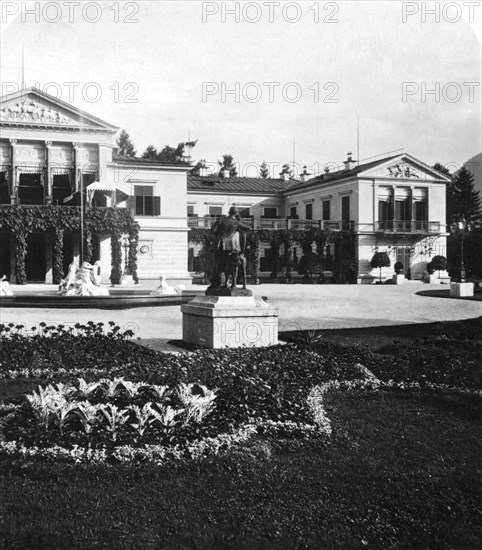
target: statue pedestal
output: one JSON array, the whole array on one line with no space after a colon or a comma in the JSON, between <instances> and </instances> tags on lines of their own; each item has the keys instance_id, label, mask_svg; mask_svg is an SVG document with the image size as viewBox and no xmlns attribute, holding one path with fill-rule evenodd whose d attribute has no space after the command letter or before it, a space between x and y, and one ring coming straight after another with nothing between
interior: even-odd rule
<instances>
[{"instance_id":1,"label":"statue pedestal","mask_svg":"<svg viewBox=\"0 0 482 550\"><path fill-rule=\"evenodd\" d=\"M208 348L215 349L229 347L263 347L278 344L278 309L271 306L259 296L226 296L206 295L197 297L188 303L181 306L183 317L183 338L185 342Z\"/></svg>"},{"instance_id":2,"label":"statue pedestal","mask_svg":"<svg viewBox=\"0 0 482 550\"><path fill-rule=\"evenodd\" d=\"M395 274L392 279L394 283L398 285L401 284L405 284L405 275L401 274Z\"/></svg>"},{"instance_id":3,"label":"statue pedestal","mask_svg":"<svg viewBox=\"0 0 482 550\"><path fill-rule=\"evenodd\" d=\"M123 275L122 278L121 276L120 285L125 286L133 286L134 284L133 276L131 275Z\"/></svg>"},{"instance_id":4,"label":"statue pedestal","mask_svg":"<svg viewBox=\"0 0 482 550\"><path fill-rule=\"evenodd\" d=\"M471 283L450 283L450 297L474 297L474 284L470 282Z\"/></svg>"}]
</instances>

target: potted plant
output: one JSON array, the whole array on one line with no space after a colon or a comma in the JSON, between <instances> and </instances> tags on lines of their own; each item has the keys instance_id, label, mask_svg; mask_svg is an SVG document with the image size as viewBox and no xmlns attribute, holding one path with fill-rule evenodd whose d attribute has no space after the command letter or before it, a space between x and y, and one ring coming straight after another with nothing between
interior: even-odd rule
<instances>
[{"instance_id":1,"label":"potted plant","mask_svg":"<svg viewBox=\"0 0 482 550\"><path fill-rule=\"evenodd\" d=\"M433 269L433 271L438 271L438 277L440 280L440 271L445 271L447 268L447 261L445 257L441 255L438 255L434 257L430 263L431 265L431 269Z\"/></svg>"},{"instance_id":2,"label":"potted plant","mask_svg":"<svg viewBox=\"0 0 482 550\"><path fill-rule=\"evenodd\" d=\"M404 273L404 267L403 263L398 261L394 265L395 274L398 275L403 275Z\"/></svg>"},{"instance_id":3,"label":"potted plant","mask_svg":"<svg viewBox=\"0 0 482 550\"><path fill-rule=\"evenodd\" d=\"M391 264L390 259L387 252L375 252L375 253L371 260L370 265L373 268L379 268L380 272L379 280L379 284L382 284L381 277L381 272L383 267L389 267Z\"/></svg>"},{"instance_id":4,"label":"potted plant","mask_svg":"<svg viewBox=\"0 0 482 550\"><path fill-rule=\"evenodd\" d=\"M393 283L396 284L404 284L405 280L404 267L403 263L398 261L394 265L395 274L393 277Z\"/></svg>"}]
</instances>

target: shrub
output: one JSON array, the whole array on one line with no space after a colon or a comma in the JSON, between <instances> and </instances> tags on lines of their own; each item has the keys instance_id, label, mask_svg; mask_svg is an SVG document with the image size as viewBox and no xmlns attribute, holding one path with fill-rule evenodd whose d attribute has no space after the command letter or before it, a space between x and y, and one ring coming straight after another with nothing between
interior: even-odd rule
<instances>
[{"instance_id":1,"label":"shrub","mask_svg":"<svg viewBox=\"0 0 482 550\"><path fill-rule=\"evenodd\" d=\"M357 283L358 271L358 267L355 261L351 260L343 260L341 266L345 282L353 284Z\"/></svg>"},{"instance_id":2,"label":"shrub","mask_svg":"<svg viewBox=\"0 0 482 550\"><path fill-rule=\"evenodd\" d=\"M307 251L309 252L304 253L299 263L298 268L298 272L300 275L304 275L306 280L312 282L312 277L314 273L319 273L322 266L321 260L319 256L315 253L311 251Z\"/></svg>"},{"instance_id":3,"label":"shrub","mask_svg":"<svg viewBox=\"0 0 482 550\"><path fill-rule=\"evenodd\" d=\"M404 273L404 266L402 262L396 262L394 265L394 269L396 274L399 275Z\"/></svg>"}]
</instances>

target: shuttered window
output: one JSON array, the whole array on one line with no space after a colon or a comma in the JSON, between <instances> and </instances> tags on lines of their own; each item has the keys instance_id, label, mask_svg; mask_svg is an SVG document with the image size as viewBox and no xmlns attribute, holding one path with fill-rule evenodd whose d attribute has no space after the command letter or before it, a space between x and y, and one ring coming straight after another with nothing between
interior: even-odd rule
<instances>
[{"instance_id":1,"label":"shuttered window","mask_svg":"<svg viewBox=\"0 0 482 550\"><path fill-rule=\"evenodd\" d=\"M134 186L134 214L140 216L160 216L160 197L153 195L153 186Z\"/></svg>"},{"instance_id":2,"label":"shuttered window","mask_svg":"<svg viewBox=\"0 0 482 550\"><path fill-rule=\"evenodd\" d=\"M331 216L330 209L330 200L326 200L322 202L322 214L323 220L330 220L330 214Z\"/></svg>"}]
</instances>

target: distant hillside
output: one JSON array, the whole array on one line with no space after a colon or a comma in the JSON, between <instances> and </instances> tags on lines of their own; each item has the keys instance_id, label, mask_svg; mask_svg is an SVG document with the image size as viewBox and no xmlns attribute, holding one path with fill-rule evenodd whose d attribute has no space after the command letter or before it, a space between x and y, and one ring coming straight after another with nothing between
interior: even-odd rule
<instances>
[{"instance_id":1,"label":"distant hillside","mask_svg":"<svg viewBox=\"0 0 482 550\"><path fill-rule=\"evenodd\" d=\"M482 153L479 153L464 163L468 170L473 174L474 178L474 186L475 190L480 192L481 199L482 197Z\"/></svg>"}]
</instances>

